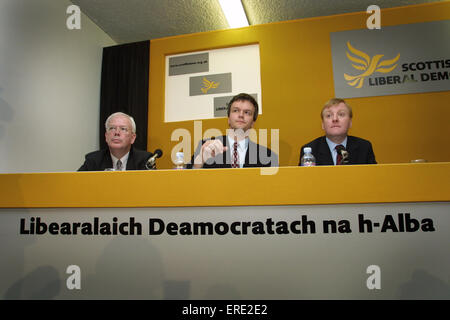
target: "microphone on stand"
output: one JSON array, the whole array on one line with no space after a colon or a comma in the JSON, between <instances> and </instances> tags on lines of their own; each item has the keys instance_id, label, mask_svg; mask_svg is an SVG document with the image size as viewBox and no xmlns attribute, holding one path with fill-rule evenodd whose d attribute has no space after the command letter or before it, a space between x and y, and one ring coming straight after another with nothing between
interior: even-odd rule
<instances>
[{"instance_id":1,"label":"microphone on stand","mask_svg":"<svg viewBox=\"0 0 450 320\"><path fill-rule=\"evenodd\" d=\"M145 165L146 169L151 170L155 170L156 168L156 159L161 157L163 153L162 150L158 149L157 148L154 152L153 156L150 157Z\"/></svg>"},{"instance_id":2,"label":"microphone on stand","mask_svg":"<svg viewBox=\"0 0 450 320\"><path fill-rule=\"evenodd\" d=\"M349 164L349 155L348 151L344 149L344 150L341 151L342 159L342 163L345 165Z\"/></svg>"}]
</instances>

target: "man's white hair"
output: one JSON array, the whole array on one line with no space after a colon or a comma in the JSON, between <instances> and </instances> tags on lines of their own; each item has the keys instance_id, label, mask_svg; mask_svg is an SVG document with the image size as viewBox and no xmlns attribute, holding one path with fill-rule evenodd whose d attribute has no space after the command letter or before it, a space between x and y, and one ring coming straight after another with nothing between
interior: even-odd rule
<instances>
[{"instance_id":1,"label":"man's white hair","mask_svg":"<svg viewBox=\"0 0 450 320\"><path fill-rule=\"evenodd\" d=\"M136 133L136 125L134 120L133 117L130 116L122 112L118 112L111 114L107 119L105 123L105 127L106 131L108 128L108 124L114 117L119 116L123 116L129 118L132 128L132 133Z\"/></svg>"}]
</instances>

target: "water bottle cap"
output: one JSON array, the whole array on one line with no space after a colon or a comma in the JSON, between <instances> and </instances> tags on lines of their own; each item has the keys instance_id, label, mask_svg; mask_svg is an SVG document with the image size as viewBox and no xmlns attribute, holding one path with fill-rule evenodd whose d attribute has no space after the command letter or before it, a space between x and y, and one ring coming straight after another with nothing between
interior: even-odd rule
<instances>
[{"instance_id":1,"label":"water bottle cap","mask_svg":"<svg viewBox=\"0 0 450 320\"><path fill-rule=\"evenodd\" d=\"M311 147L306 147L302 150L304 150L304 153L311 153L312 151Z\"/></svg>"}]
</instances>

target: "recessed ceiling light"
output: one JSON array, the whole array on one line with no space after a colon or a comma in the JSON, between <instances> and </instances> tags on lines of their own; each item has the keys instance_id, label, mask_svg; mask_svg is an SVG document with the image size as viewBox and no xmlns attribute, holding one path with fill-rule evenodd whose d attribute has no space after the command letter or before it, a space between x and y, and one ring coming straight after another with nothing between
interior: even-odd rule
<instances>
[{"instance_id":1,"label":"recessed ceiling light","mask_svg":"<svg viewBox=\"0 0 450 320\"><path fill-rule=\"evenodd\" d=\"M230 28L236 28L249 26L249 25L244 9L242 5L241 0L219 0L219 2L227 20Z\"/></svg>"}]
</instances>

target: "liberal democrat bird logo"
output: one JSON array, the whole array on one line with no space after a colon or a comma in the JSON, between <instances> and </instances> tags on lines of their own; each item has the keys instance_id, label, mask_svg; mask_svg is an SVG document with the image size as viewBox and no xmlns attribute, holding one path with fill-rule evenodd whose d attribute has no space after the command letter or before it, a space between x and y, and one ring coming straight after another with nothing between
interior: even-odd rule
<instances>
[{"instance_id":1,"label":"liberal democrat bird logo","mask_svg":"<svg viewBox=\"0 0 450 320\"><path fill-rule=\"evenodd\" d=\"M205 76L203 79L203 86L205 86L201 88L201 91L206 94L208 91L209 90L213 88L217 88L220 84L220 82L209 81Z\"/></svg>"},{"instance_id":2,"label":"liberal democrat bird logo","mask_svg":"<svg viewBox=\"0 0 450 320\"><path fill-rule=\"evenodd\" d=\"M361 88L364 82L364 78L371 75L375 72L386 73L390 72L396 68L397 64L395 64L400 57L399 53L395 58L388 60L380 61L384 55L379 54L371 58L365 53L352 47L348 41L347 45L350 52L359 58L353 56L346 52L347 58L356 64L351 64L355 69L365 71L361 74L356 76L352 76L344 73L344 77L348 82L349 86L353 86L356 88Z\"/></svg>"}]
</instances>

